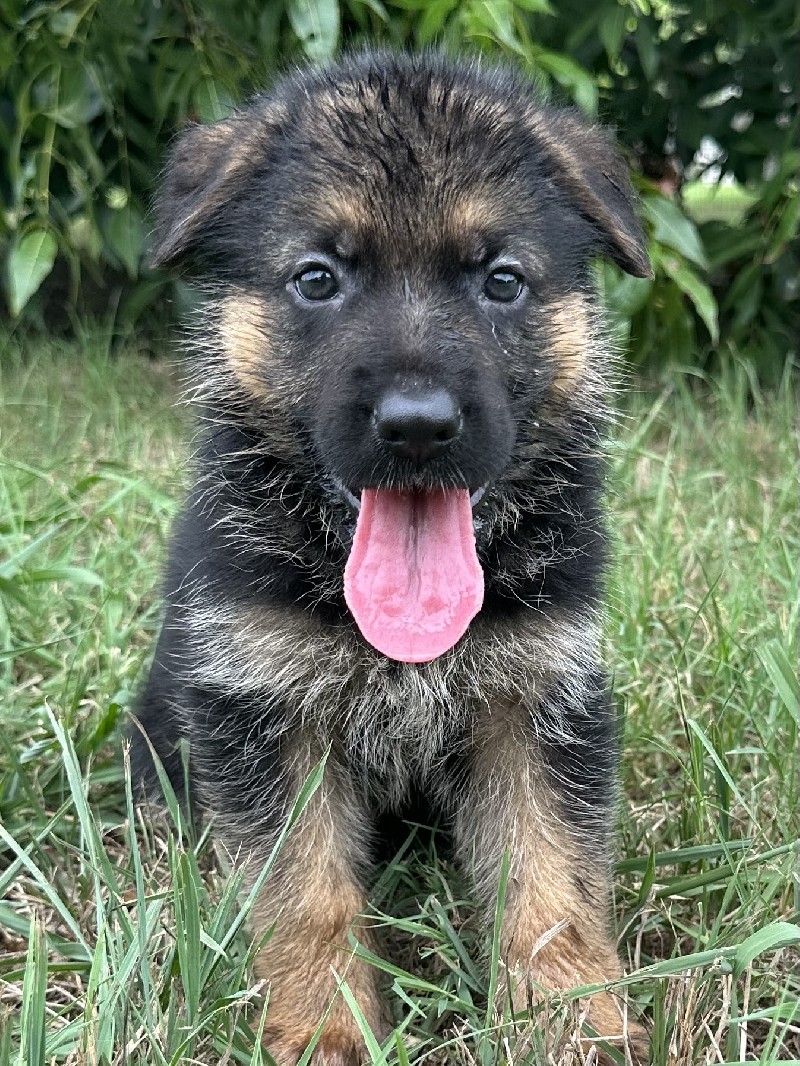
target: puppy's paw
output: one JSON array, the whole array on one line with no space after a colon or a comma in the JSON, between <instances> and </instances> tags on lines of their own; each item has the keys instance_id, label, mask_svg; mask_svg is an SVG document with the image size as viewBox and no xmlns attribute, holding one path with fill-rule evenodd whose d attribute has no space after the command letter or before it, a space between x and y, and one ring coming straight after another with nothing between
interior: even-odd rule
<instances>
[{"instance_id":1,"label":"puppy's paw","mask_svg":"<svg viewBox=\"0 0 800 1066\"><path fill-rule=\"evenodd\" d=\"M546 1036L545 1041L548 1052L557 1058L568 1048L573 1052L569 1062L590 1062L595 1066L618 1066L621 1061L627 1066L648 1066L650 1042L647 1032L634 1018L630 1008L622 997L604 992L565 1005L558 991L554 1004L548 992L528 978L507 983L501 982L499 994L505 998L517 1022L526 1020ZM619 1058L614 1058L603 1049L604 1045L614 1050ZM562 1015L566 1005L568 1012L567 1018Z\"/></svg>"},{"instance_id":2,"label":"puppy's paw","mask_svg":"<svg viewBox=\"0 0 800 1066\"><path fill-rule=\"evenodd\" d=\"M326 1031L318 1042L311 1059L311 1066L361 1066L369 1061L367 1050L361 1038L335 1031ZM267 1050L277 1066L296 1066L314 1035L312 1030L305 1037L294 1034L290 1036L266 1035L264 1041Z\"/></svg>"},{"instance_id":3,"label":"puppy's paw","mask_svg":"<svg viewBox=\"0 0 800 1066\"><path fill-rule=\"evenodd\" d=\"M371 1061L370 1056L354 1018L342 1009L339 1017L330 1017L316 1046L309 1066L363 1066ZM267 1028L264 1035L264 1045L278 1066L295 1066L313 1039L317 1028L316 1024L296 1024L292 1029L287 1026ZM391 1031L381 1013L376 1010L372 1018L367 1015L373 1033L380 1042Z\"/></svg>"},{"instance_id":4,"label":"puppy's paw","mask_svg":"<svg viewBox=\"0 0 800 1066\"><path fill-rule=\"evenodd\" d=\"M632 1018L623 1001L607 993L602 993L592 997L589 1003L586 1020L589 1026L598 1034L598 1038L618 1052L627 1066L647 1066L649 1059L650 1041L646 1030ZM617 1066L616 1061L597 1045L597 1066Z\"/></svg>"}]
</instances>

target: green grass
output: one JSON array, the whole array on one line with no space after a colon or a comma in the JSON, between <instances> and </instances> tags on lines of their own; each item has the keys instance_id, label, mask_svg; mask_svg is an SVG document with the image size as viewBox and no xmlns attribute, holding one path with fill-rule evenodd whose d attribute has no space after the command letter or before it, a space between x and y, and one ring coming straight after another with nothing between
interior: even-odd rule
<instances>
[{"instance_id":1,"label":"green grass","mask_svg":"<svg viewBox=\"0 0 800 1066\"><path fill-rule=\"evenodd\" d=\"M256 1036L265 1019L261 989L248 973L252 954L238 882L203 827L173 826L137 809L126 785L118 736L158 621L157 583L167 530L182 486L187 420L172 407L178 386L169 367L129 355L112 360L91 337L82 348L38 344L36 356L8 342L0 358L0 836L0 1064L267 1063ZM615 911L632 994L652 1026L654 1066L800 1061L800 957L797 816L797 473L792 391L755 395L744 371L733 369L721 385L675 376L671 386L628 398L614 454L611 501L619 541L607 638L617 697L625 714L624 803L621 809ZM580 1022L575 1001L555 999L546 1033L503 1019L502 1004L487 1009L488 976L466 886L428 843L400 853L377 885L373 905L394 949L385 970L399 1034L372 1058L378 1063L587 1063L576 1050L551 1059L547 1047Z\"/></svg>"}]
</instances>

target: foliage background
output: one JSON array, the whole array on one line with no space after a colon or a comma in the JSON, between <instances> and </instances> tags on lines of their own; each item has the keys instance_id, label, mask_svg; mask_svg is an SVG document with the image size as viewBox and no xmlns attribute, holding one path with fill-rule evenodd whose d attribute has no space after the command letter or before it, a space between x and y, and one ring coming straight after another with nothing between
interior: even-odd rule
<instances>
[{"instance_id":1,"label":"foliage background","mask_svg":"<svg viewBox=\"0 0 800 1066\"><path fill-rule=\"evenodd\" d=\"M743 357L766 383L781 373L800 327L797 246L797 11L792 0L604 0L588 5L581 0L230 0L41 0L0 0L0 308L24 326L73 329L89 314L110 321L116 334L158 332L169 309L182 301L181 282L147 269L148 208L166 145L184 121L219 119L289 63L326 60L342 47L375 41L397 47L433 45L503 55L522 65L547 93L617 127L634 169L657 276L653 282L627 278L607 264L597 269L621 338L638 364L717 367L720 362Z\"/></svg>"}]
</instances>

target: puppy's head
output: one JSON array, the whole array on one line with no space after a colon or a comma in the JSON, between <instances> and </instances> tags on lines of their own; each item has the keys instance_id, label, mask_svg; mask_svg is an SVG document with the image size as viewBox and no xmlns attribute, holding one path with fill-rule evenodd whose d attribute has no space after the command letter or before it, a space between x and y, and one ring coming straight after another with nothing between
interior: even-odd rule
<instances>
[{"instance_id":1,"label":"puppy's head","mask_svg":"<svg viewBox=\"0 0 800 1066\"><path fill-rule=\"evenodd\" d=\"M314 466L365 528L361 564L384 574L391 568L376 542L390 536L414 540L417 554L433 553L432 569L460 554L473 507L524 473L544 438L601 405L605 356L595 327L588 266L594 256L607 255L636 277L650 270L626 170L606 136L570 111L547 109L528 84L514 73L431 57L367 55L289 78L231 120L187 129L175 144L158 203L154 261L159 265L187 261L205 281L212 297L204 344L226 377L234 400L257 412L276 453L314 454ZM474 587L469 558L456 564L447 582ZM418 579L406 566L397 581Z\"/></svg>"}]
</instances>

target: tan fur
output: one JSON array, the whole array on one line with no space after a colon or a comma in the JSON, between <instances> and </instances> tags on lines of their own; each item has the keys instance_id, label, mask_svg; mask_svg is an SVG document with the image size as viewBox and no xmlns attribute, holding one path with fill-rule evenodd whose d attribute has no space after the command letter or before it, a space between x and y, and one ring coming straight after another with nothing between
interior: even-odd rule
<instances>
[{"instance_id":1,"label":"tan fur","mask_svg":"<svg viewBox=\"0 0 800 1066\"><path fill-rule=\"evenodd\" d=\"M502 204L498 199L496 192L490 189L476 189L458 196L454 203L447 221L457 239L462 239L466 235L485 233L489 226L496 224L502 220Z\"/></svg>"},{"instance_id":2,"label":"tan fur","mask_svg":"<svg viewBox=\"0 0 800 1066\"><path fill-rule=\"evenodd\" d=\"M238 294L223 299L219 305L218 334L224 355L235 377L247 395L256 399L269 400L270 392L264 374L270 358L269 322L266 308L263 301L250 294Z\"/></svg>"},{"instance_id":3,"label":"tan fur","mask_svg":"<svg viewBox=\"0 0 800 1066\"><path fill-rule=\"evenodd\" d=\"M591 323L590 312L584 297L576 296L566 301L555 302L548 305L545 310L548 325L549 341L549 352L558 366L552 387L569 397L573 390L580 387L588 373L591 354Z\"/></svg>"},{"instance_id":4,"label":"tan fur","mask_svg":"<svg viewBox=\"0 0 800 1066\"><path fill-rule=\"evenodd\" d=\"M268 424L272 454L294 461L302 448L291 419L296 402L295 389L286 388L287 370L281 363L281 355L272 342L274 316L267 299L245 291L233 291L208 304L208 318L201 324L206 335L198 338L197 349L187 371L186 399L201 406L236 406L241 421L260 428Z\"/></svg>"},{"instance_id":5,"label":"tan fur","mask_svg":"<svg viewBox=\"0 0 800 1066\"><path fill-rule=\"evenodd\" d=\"M326 769L325 778L286 843L271 874L254 907L252 923L257 937L269 936L254 962L254 974L270 983L265 1042L279 1066L293 1066L307 1046L330 1006L330 1010L316 1053L326 1063L348 1066L362 1060L364 1049L357 1023L337 987L343 978L376 1033L383 1036L386 1027L378 991L376 971L355 957L347 938L351 928L360 942L374 948L370 927L356 920L367 904L363 891L354 880L353 869L358 863L362 846L358 831L363 824L350 796L340 794ZM299 785L311 763L307 757L296 761L295 771Z\"/></svg>"},{"instance_id":6,"label":"tan fur","mask_svg":"<svg viewBox=\"0 0 800 1066\"><path fill-rule=\"evenodd\" d=\"M368 205L353 193L346 193L341 190L332 188L326 191L325 196L316 198L308 207L308 213L317 222L330 226L333 230L345 233L350 237L358 234L374 223L374 214L369 211Z\"/></svg>"},{"instance_id":7,"label":"tan fur","mask_svg":"<svg viewBox=\"0 0 800 1066\"><path fill-rule=\"evenodd\" d=\"M501 958L512 988L512 1002L515 1012L522 1012L546 990L567 990L579 985L607 983L621 976L621 967L608 928L609 870L588 867L579 846L561 820L557 797L546 779L541 760L518 721L519 711L511 707L485 715L475 730L474 796L462 804L456 823L456 843L467 865L472 867L480 893L488 903L495 897L503 849L508 850L510 864L501 942ZM632 1049L640 1037L639 1027L627 1022L624 1010L608 992L591 996L587 1021L601 1037L621 1043L630 1035Z\"/></svg>"}]
</instances>

